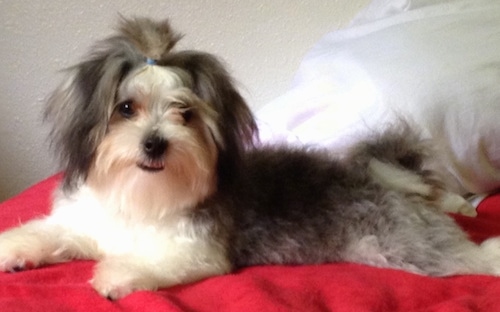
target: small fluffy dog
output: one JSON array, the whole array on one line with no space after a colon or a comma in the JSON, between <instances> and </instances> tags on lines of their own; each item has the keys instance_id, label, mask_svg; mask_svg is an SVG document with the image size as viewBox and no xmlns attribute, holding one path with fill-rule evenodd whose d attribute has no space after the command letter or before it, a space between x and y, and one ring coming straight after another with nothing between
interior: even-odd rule
<instances>
[{"instance_id":1,"label":"small fluffy dog","mask_svg":"<svg viewBox=\"0 0 500 312\"><path fill-rule=\"evenodd\" d=\"M56 193L51 214L0 234L0 271L12 272L75 259L98 260L91 284L102 296L117 299L137 290L151 290L227 273L245 266L264 264L310 264L347 261L437 276L460 274L500 274L500 241L492 238L481 245L474 244L442 210L469 210L463 199L447 192L434 173L424 169L423 164L428 151L423 142L406 126L394 127L361 143L340 159L327 151L308 148L268 147L254 145L257 130L253 116L221 63L214 56L200 52L171 50L180 37L172 31L167 21L158 22L138 18L122 20L117 35L99 43L84 61L69 69L69 77L50 98L45 117L53 123L52 139L63 163L65 174L61 187Z\"/></svg>"}]
</instances>

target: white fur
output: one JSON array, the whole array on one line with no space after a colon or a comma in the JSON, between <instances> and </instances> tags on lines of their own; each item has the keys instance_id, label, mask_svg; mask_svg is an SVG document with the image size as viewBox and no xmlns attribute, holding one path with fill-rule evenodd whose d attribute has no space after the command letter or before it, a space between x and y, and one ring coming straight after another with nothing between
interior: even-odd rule
<instances>
[{"instance_id":1,"label":"white fur","mask_svg":"<svg viewBox=\"0 0 500 312\"><path fill-rule=\"evenodd\" d=\"M500 237L494 237L488 239L481 243L481 247L482 251L484 254L484 256L489 258L490 263L492 263L493 273L494 274L498 276L500 276L500 268L498 265L498 260L500 257Z\"/></svg>"},{"instance_id":2,"label":"white fur","mask_svg":"<svg viewBox=\"0 0 500 312\"><path fill-rule=\"evenodd\" d=\"M474 217L478 214L475 209L469 202L459 195L450 192L443 189L441 190L433 190L433 187L425 182L420 175L410 171L398 168L393 165L382 162L376 159L371 159L368 170L373 178L382 185L391 189L409 194L413 194L425 197L431 196L433 191L439 191L438 207L444 212L459 213L468 216Z\"/></svg>"},{"instance_id":3,"label":"white fur","mask_svg":"<svg viewBox=\"0 0 500 312\"><path fill-rule=\"evenodd\" d=\"M442 194L439 205L443 211L453 213L459 213L466 216L473 217L477 217L477 212L474 206L468 201L461 196L450 192Z\"/></svg>"},{"instance_id":4,"label":"white fur","mask_svg":"<svg viewBox=\"0 0 500 312\"><path fill-rule=\"evenodd\" d=\"M225 258L223 252L206 237L197 233L204 233L198 228L194 228L190 219L179 214L157 222L139 222L122 218L113 211L102 205L90 188L84 186L71 198L61 195L56 199L54 209L51 215L44 219L33 221L5 233L0 237L0 271L10 271L29 262L29 266L38 266L43 264L61 262L74 258L101 260L91 282L98 292L104 296L119 298L137 289L151 289L194 281L206 277L229 272L229 264Z\"/></svg>"},{"instance_id":5,"label":"white fur","mask_svg":"<svg viewBox=\"0 0 500 312\"><path fill-rule=\"evenodd\" d=\"M369 169L370 173L374 179L385 187L406 193L414 193L423 196L429 196L432 192L432 187L423 181L421 176L407 170L400 169L391 164L384 163L376 159L372 159L369 164Z\"/></svg>"}]
</instances>

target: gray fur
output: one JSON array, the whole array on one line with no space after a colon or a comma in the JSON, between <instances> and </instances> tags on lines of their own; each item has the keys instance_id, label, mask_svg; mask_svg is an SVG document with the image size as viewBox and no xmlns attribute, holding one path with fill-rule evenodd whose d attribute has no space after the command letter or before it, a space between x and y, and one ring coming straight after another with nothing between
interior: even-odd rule
<instances>
[{"instance_id":1,"label":"gray fur","mask_svg":"<svg viewBox=\"0 0 500 312\"><path fill-rule=\"evenodd\" d=\"M423 142L405 126L391 129L357 145L348 158L340 159L321 149L293 148L285 146L256 148L246 154L239 170L240 174L227 188L220 189L217 196L203 205L197 213L210 215L212 222L217 225L219 236L235 269L251 265L274 264L312 264L345 261L361 263L382 267L395 268L422 274L439 276L457 274L493 272L491 262L474 258L482 252L480 247L469 241L464 233L449 216L440 211L425 197L384 188L373 179L367 169L370 159L377 158L403 170L412 169L414 173L426 172L422 167L428 151Z\"/></svg>"},{"instance_id":2,"label":"gray fur","mask_svg":"<svg viewBox=\"0 0 500 312\"><path fill-rule=\"evenodd\" d=\"M119 30L128 40L134 44L144 57L156 60L164 59L177 42L182 36L172 31L169 23L167 20L156 22L146 18L134 17L136 18L127 19L122 17L119 26Z\"/></svg>"}]
</instances>

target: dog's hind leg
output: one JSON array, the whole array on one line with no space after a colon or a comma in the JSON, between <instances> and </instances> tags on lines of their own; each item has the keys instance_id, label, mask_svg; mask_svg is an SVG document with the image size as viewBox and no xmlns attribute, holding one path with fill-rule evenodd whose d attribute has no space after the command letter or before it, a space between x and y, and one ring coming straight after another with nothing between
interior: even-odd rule
<instances>
[{"instance_id":1,"label":"dog's hind leg","mask_svg":"<svg viewBox=\"0 0 500 312\"><path fill-rule=\"evenodd\" d=\"M444 274L437 274L442 276L452 275L483 274L500 276L500 237L496 237L494 238L490 238L479 245L469 242L463 244L463 248L459 248L455 250L450 255L443 263Z\"/></svg>"},{"instance_id":2,"label":"dog's hind leg","mask_svg":"<svg viewBox=\"0 0 500 312\"><path fill-rule=\"evenodd\" d=\"M468 240L466 236L451 229L448 237L444 239L439 239L415 233L411 242L407 241L402 245L397 241L407 239L407 237L393 237L388 245L387 241L373 235L364 237L357 242L352 244L346 249L345 260L379 267L399 269L423 275L434 276L448 276L480 274L500 276L500 238L492 238L478 245ZM429 234L439 236L445 231L429 229Z\"/></svg>"},{"instance_id":3,"label":"dog's hind leg","mask_svg":"<svg viewBox=\"0 0 500 312\"><path fill-rule=\"evenodd\" d=\"M434 207L430 206L428 200L417 196L413 197L397 191L390 190L381 197L377 197L377 203L363 203L362 207L369 212L369 217L365 218L361 224L353 223L348 229L350 234L343 260L396 269L400 269L420 274L434 276L442 276L474 274L500 275L500 238L493 238L479 245L471 241L468 236L456 223L452 218Z\"/></svg>"}]
</instances>

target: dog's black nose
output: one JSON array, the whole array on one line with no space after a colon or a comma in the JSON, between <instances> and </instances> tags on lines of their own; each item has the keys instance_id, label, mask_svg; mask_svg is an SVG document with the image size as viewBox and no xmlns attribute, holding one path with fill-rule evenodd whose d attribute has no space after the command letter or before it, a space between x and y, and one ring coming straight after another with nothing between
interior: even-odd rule
<instances>
[{"instance_id":1,"label":"dog's black nose","mask_svg":"<svg viewBox=\"0 0 500 312\"><path fill-rule=\"evenodd\" d=\"M162 156L165 151L167 147L168 143L165 139L162 138L157 135L152 135L145 140L143 144L143 149L146 154L147 155L152 158L158 158Z\"/></svg>"}]
</instances>

